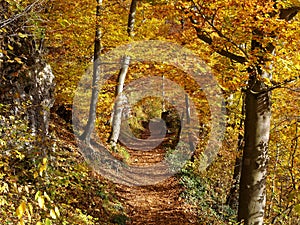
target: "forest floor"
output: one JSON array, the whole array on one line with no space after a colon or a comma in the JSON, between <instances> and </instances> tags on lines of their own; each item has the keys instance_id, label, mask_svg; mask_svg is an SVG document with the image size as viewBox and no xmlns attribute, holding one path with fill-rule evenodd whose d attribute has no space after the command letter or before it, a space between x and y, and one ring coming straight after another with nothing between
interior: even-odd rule
<instances>
[{"instance_id":1,"label":"forest floor","mask_svg":"<svg viewBox=\"0 0 300 225\"><path fill-rule=\"evenodd\" d=\"M197 224L197 217L195 212L195 208L185 202L183 198L180 195L184 190L182 186L179 182L178 176L172 176L154 185L142 186L127 186L118 184L116 187L116 193L121 202L125 205L130 219L129 224L167 224L172 225L193 224ZM156 148L150 151L143 151L128 149L127 150L130 155L130 165L133 166L141 166L140 167L153 165L162 161L166 153L166 150L163 143Z\"/></svg>"},{"instance_id":2,"label":"forest floor","mask_svg":"<svg viewBox=\"0 0 300 225\"><path fill-rule=\"evenodd\" d=\"M130 220L128 224L168 224L172 225L193 224L198 224L196 216L192 207L186 204L180 196L180 194L183 190L177 179L172 177L156 185L140 187L134 186L117 185L116 193L120 200L125 206L129 216Z\"/></svg>"},{"instance_id":3,"label":"forest floor","mask_svg":"<svg viewBox=\"0 0 300 225\"><path fill-rule=\"evenodd\" d=\"M178 176L172 176L154 185L142 186L129 186L121 184L116 184L111 181L104 178L100 175L93 172L94 176L98 179L100 179L107 184L108 188L112 188L114 192L114 195L122 205L123 209L122 211L126 213L126 224L137 224L152 225L156 224L163 225L174 225L197 224L197 215L195 207L186 203L181 194L184 190L183 186L180 183ZM143 166L153 164L161 161L167 151L161 145L151 151L142 151L126 149L130 155L130 159L131 165L138 166ZM69 145L74 145L75 143L75 138L72 132L66 132L66 130L61 129L58 135L62 142ZM111 224L112 221L108 221L104 224ZM73 148L78 152L78 148L74 146ZM112 223L115 224L124 224L122 223ZM102 217L102 214L97 216ZM102 225L103 222L99 223Z\"/></svg>"}]
</instances>

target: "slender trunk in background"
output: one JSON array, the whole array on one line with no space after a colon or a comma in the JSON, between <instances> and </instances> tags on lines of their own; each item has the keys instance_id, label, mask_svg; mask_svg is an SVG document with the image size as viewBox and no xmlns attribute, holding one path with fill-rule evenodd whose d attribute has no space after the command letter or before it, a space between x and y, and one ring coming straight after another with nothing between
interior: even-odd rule
<instances>
[{"instance_id":1,"label":"slender trunk in background","mask_svg":"<svg viewBox=\"0 0 300 225\"><path fill-rule=\"evenodd\" d=\"M244 138L243 134L239 133L238 137L237 154L235 162L233 178L232 177L233 182L232 186L230 190L226 200L226 204L230 206L232 209L237 210L238 206L238 202L239 196L238 191L239 193L239 186L241 173L242 163L242 154L244 146ZM243 128L245 121L245 117L244 119L245 111L245 102L244 93L242 93L242 110L241 115L242 113L242 118L240 119L240 123L238 128L240 132L245 128Z\"/></svg>"},{"instance_id":2,"label":"slender trunk in background","mask_svg":"<svg viewBox=\"0 0 300 225\"><path fill-rule=\"evenodd\" d=\"M188 94L185 94L185 98L186 110L186 114L187 124L189 127L190 130L191 121L190 108L190 104ZM192 139L192 135L191 131L188 131L188 136L190 151L193 151L195 147L194 145L194 141ZM194 155L193 155L191 160L194 161ZM181 121L183 121L182 119Z\"/></svg>"},{"instance_id":3,"label":"slender trunk in background","mask_svg":"<svg viewBox=\"0 0 300 225\"><path fill-rule=\"evenodd\" d=\"M127 32L130 37L134 36L134 30L135 18L136 12L137 0L132 0L131 4L130 9L128 20L128 25Z\"/></svg>"},{"instance_id":4,"label":"slender trunk in background","mask_svg":"<svg viewBox=\"0 0 300 225\"><path fill-rule=\"evenodd\" d=\"M162 77L162 112L165 112L165 78L163 74Z\"/></svg>"},{"instance_id":5,"label":"slender trunk in background","mask_svg":"<svg viewBox=\"0 0 300 225\"><path fill-rule=\"evenodd\" d=\"M89 116L87 124L84 132L81 136L81 139L84 140L87 145L91 145L90 144L91 135L94 129L95 125L96 115L96 111L98 99L99 90L98 85L98 83L100 79L100 62L101 40L101 33L100 18L101 14L102 0L95 0L97 1L96 14L96 24L95 33L94 48L93 69L92 93L91 101L90 105Z\"/></svg>"},{"instance_id":6,"label":"slender trunk in background","mask_svg":"<svg viewBox=\"0 0 300 225\"><path fill-rule=\"evenodd\" d=\"M124 56L122 64L118 78L118 85L116 93L116 96L119 96L116 100L113 111L112 122L112 131L109 139L111 145L113 149L115 149L120 133L122 118L122 113L124 108L124 104L127 104L126 99L126 98L122 93L125 80L128 69L130 62L130 57L128 56ZM133 29L134 31L135 18L136 12L137 0L132 0L129 13L128 18L127 32L130 37L134 36Z\"/></svg>"},{"instance_id":7,"label":"slender trunk in background","mask_svg":"<svg viewBox=\"0 0 300 225\"><path fill-rule=\"evenodd\" d=\"M122 65L118 78L118 84L116 94L117 98L114 106L112 124L112 130L110 138L110 141L112 148L115 148L119 137L121 126L122 115L123 109L125 104L127 104L125 96L122 93L126 76L130 62L130 57L126 55L123 59Z\"/></svg>"}]
</instances>

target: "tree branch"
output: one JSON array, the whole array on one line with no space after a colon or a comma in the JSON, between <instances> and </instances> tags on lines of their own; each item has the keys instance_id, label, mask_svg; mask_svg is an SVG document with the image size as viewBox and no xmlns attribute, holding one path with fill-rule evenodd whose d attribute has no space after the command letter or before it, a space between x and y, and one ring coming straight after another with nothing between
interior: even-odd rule
<instances>
[{"instance_id":1,"label":"tree branch","mask_svg":"<svg viewBox=\"0 0 300 225\"><path fill-rule=\"evenodd\" d=\"M215 26L213 22L215 15L214 13L212 20L213 21L208 20L208 19L202 12L201 8L192 0L191 1L195 8L198 12L202 18L220 37L224 39L229 43L231 44L239 50L245 55L245 57L241 56L239 56L226 50L221 50L220 52L217 51L218 53L229 58L240 63L243 63L247 61L247 52L242 48L225 35ZM192 23L196 26L197 22L191 18L190 18ZM207 43L209 43L202 39L198 36L199 38ZM198 30L197 33L199 33ZM209 37L208 37L209 39L211 38ZM205 38L204 38L204 39L208 40ZM222 52L222 53L223 54L219 53ZM224 54L225 52L225 55L223 55ZM230 54L230 58L229 56ZM238 62L237 60L238 58ZM211 46L211 43L210 44ZM234 58L231 58L232 57ZM245 59L242 59L243 58Z\"/></svg>"},{"instance_id":2,"label":"tree branch","mask_svg":"<svg viewBox=\"0 0 300 225\"><path fill-rule=\"evenodd\" d=\"M269 91L274 90L274 89L283 87L283 86L293 82L299 79L300 79L300 75L289 79L287 79L279 83L274 83L273 81L274 85L274 86L271 87L267 90Z\"/></svg>"},{"instance_id":3,"label":"tree branch","mask_svg":"<svg viewBox=\"0 0 300 225\"><path fill-rule=\"evenodd\" d=\"M38 0L29 5L25 7L25 9L21 12L3 21L0 21L0 29L4 27L10 25L8 24L12 23L18 19L22 17L27 15L33 8L40 4L40 5L43 4L44 1L43 0L41 1L42 0Z\"/></svg>"},{"instance_id":4,"label":"tree branch","mask_svg":"<svg viewBox=\"0 0 300 225\"><path fill-rule=\"evenodd\" d=\"M225 50L223 49L219 50L216 50L217 53L230 59L239 63L243 64L243 63L247 62L247 59L244 57ZM197 33L197 37L206 43L210 45L212 45L213 42L210 36L204 33L199 27L195 27L195 29Z\"/></svg>"},{"instance_id":5,"label":"tree branch","mask_svg":"<svg viewBox=\"0 0 300 225\"><path fill-rule=\"evenodd\" d=\"M296 6L294 7L287 8L285 9L281 9L279 13L279 18L284 20L289 21L295 17L300 10L300 7ZM247 58L243 56L238 55L223 49L215 51L219 54L235 61L242 64L246 62L247 62ZM205 32L200 28L195 26L195 29L197 33L197 37L206 43L212 46L213 42L213 41L209 35L205 34ZM232 43L229 38L225 36L211 23L201 14L201 11L194 2L195 1L192 1L194 5L202 16L202 17L215 31L222 38L224 38L231 43ZM190 17L192 24L197 25L197 22ZM246 55L247 55L244 51L244 50L239 48L238 46L234 45Z\"/></svg>"},{"instance_id":6,"label":"tree branch","mask_svg":"<svg viewBox=\"0 0 300 225\"><path fill-rule=\"evenodd\" d=\"M295 7L290 7L285 9L281 9L279 14L279 18L288 21L292 20L297 14L299 12L300 8L299 6L293 6Z\"/></svg>"}]
</instances>

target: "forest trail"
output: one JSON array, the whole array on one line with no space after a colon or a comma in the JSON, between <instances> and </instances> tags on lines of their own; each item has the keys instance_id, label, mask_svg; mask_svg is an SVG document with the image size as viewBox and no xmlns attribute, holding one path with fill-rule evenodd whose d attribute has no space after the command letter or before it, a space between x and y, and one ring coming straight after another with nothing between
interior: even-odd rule
<instances>
[{"instance_id":1,"label":"forest trail","mask_svg":"<svg viewBox=\"0 0 300 225\"><path fill-rule=\"evenodd\" d=\"M176 225L199 224L197 221L196 209L191 205L187 204L181 196L181 194L184 190L183 186L179 183L179 178L176 176L169 177L154 185L142 186L129 186L121 184L115 184L98 174L94 177L101 180L103 180L110 188L111 186L115 196L122 205L128 217L126 224L129 225ZM167 150L162 147L163 143L154 149L146 151L127 149L127 150L130 155L129 165L138 166L142 167L160 162L164 157ZM74 135L71 131L64 128L63 125L56 122L61 129L57 129L57 133L64 146L68 146L73 149L77 149ZM111 221L107 221L107 224L112 224ZM116 224L124 224L122 223L113 223Z\"/></svg>"},{"instance_id":2,"label":"forest trail","mask_svg":"<svg viewBox=\"0 0 300 225\"><path fill-rule=\"evenodd\" d=\"M127 224L166 224L174 225L191 224L197 224L196 216L193 212L192 207L184 203L184 200L180 196L180 194L183 190L176 177L172 177L156 185L140 187L136 186L129 187L124 185L117 185L116 189L116 193L120 200L126 207L130 220Z\"/></svg>"},{"instance_id":3,"label":"forest trail","mask_svg":"<svg viewBox=\"0 0 300 225\"><path fill-rule=\"evenodd\" d=\"M154 185L142 186L136 186L116 185L115 193L125 206L130 219L127 224L142 224L149 225L147 224L170 225L198 224L195 210L192 206L187 204L180 196L184 190L182 186L179 182L179 178L172 176ZM130 155L129 165L134 166L149 166L162 161L165 155L166 151L164 143L161 143L160 145L152 150L145 151L128 149L127 150ZM145 133L145 138L149 137L149 133Z\"/></svg>"}]
</instances>

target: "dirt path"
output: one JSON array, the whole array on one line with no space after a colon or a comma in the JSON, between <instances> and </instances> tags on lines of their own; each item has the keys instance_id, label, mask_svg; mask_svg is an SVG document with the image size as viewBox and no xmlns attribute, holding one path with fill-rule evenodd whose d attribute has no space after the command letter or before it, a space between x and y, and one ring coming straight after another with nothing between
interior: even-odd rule
<instances>
[{"instance_id":1,"label":"dirt path","mask_svg":"<svg viewBox=\"0 0 300 225\"><path fill-rule=\"evenodd\" d=\"M129 186L118 184L114 184L115 195L125 208L125 210L130 219L126 224L131 225L131 224L152 225L174 225L197 224L197 219L195 211L193 207L185 203L184 200L180 196L184 188L180 185L177 177L173 176L155 185L143 186ZM163 144L152 150L146 151L133 150L128 149L130 156L129 164L135 166L148 166L160 162L164 158L166 151L163 147ZM64 146L72 145L71 149L77 149L74 134L64 128L65 124L60 124L56 121L57 131L59 136ZM101 179L105 179L99 175L95 175ZM105 180L105 182L111 183L111 181Z\"/></svg>"},{"instance_id":2,"label":"dirt path","mask_svg":"<svg viewBox=\"0 0 300 225\"><path fill-rule=\"evenodd\" d=\"M172 225L193 224L197 224L195 214L190 206L184 203L184 200L180 198L180 194L182 191L182 187L178 184L178 180L174 177L172 177L156 185L151 186L139 187L130 187L122 185L117 185L116 193L122 202L126 207L131 221L128 222L128 224L168 224Z\"/></svg>"},{"instance_id":3,"label":"dirt path","mask_svg":"<svg viewBox=\"0 0 300 225\"><path fill-rule=\"evenodd\" d=\"M179 184L179 180L175 175L155 185L145 186L133 186L131 187L123 185L116 185L116 194L120 200L125 206L130 219L130 221L126 224L146 224L144 225L152 224L163 225L168 224L172 225L193 224L198 224L195 211L190 205L186 204L180 196L184 188ZM148 151L141 151L128 149L130 156L130 160L129 164L135 166L148 166L160 162L164 157L165 153L165 149L162 148L163 144L152 150Z\"/></svg>"}]
</instances>

